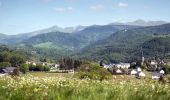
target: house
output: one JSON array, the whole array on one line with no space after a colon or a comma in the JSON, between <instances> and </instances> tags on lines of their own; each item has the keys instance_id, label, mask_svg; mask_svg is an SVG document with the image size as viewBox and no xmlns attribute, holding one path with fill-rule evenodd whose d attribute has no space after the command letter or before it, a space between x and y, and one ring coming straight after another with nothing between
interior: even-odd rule
<instances>
[{"instance_id":1,"label":"house","mask_svg":"<svg viewBox=\"0 0 170 100\"><path fill-rule=\"evenodd\" d=\"M145 77L146 76L144 72L142 72L142 70L139 66L136 70L134 69L132 70L130 74L133 75L137 76L136 77L136 78Z\"/></svg>"},{"instance_id":2,"label":"house","mask_svg":"<svg viewBox=\"0 0 170 100\"><path fill-rule=\"evenodd\" d=\"M163 75L165 74L165 71L163 70L162 69L159 73Z\"/></svg>"},{"instance_id":3,"label":"house","mask_svg":"<svg viewBox=\"0 0 170 100\"><path fill-rule=\"evenodd\" d=\"M8 74L13 72L16 68L17 67L7 67L3 69L2 68L1 73L5 73Z\"/></svg>"},{"instance_id":4,"label":"house","mask_svg":"<svg viewBox=\"0 0 170 100\"><path fill-rule=\"evenodd\" d=\"M145 73L141 72L138 73L140 77L145 77L146 76Z\"/></svg>"},{"instance_id":5,"label":"house","mask_svg":"<svg viewBox=\"0 0 170 100\"><path fill-rule=\"evenodd\" d=\"M32 65L36 66L36 63L34 62L32 62Z\"/></svg>"},{"instance_id":6,"label":"house","mask_svg":"<svg viewBox=\"0 0 170 100\"><path fill-rule=\"evenodd\" d=\"M111 66L109 65L103 64L103 68L109 69L108 68Z\"/></svg>"},{"instance_id":7,"label":"house","mask_svg":"<svg viewBox=\"0 0 170 100\"><path fill-rule=\"evenodd\" d=\"M160 78L161 74L160 76L160 73L156 72L153 72L152 75L152 79L156 80Z\"/></svg>"},{"instance_id":8,"label":"house","mask_svg":"<svg viewBox=\"0 0 170 100\"><path fill-rule=\"evenodd\" d=\"M57 68L61 65L57 64L54 64L56 65L53 67Z\"/></svg>"},{"instance_id":9,"label":"house","mask_svg":"<svg viewBox=\"0 0 170 100\"><path fill-rule=\"evenodd\" d=\"M135 70L133 70L129 73L132 75L136 75L137 73L137 71Z\"/></svg>"},{"instance_id":10,"label":"house","mask_svg":"<svg viewBox=\"0 0 170 100\"><path fill-rule=\"evenodd\" d=\"M45 66L47 64L43 63L42 62L42 66Z\"/></svg>"},{"instance_id":11,"label":"house","mask_svg":"<svg viewBox=\"0 0 170 100\"><path fill-rule=\"evenodd\" d=\"M31 62L27 61L26 60L26 64L31 64Z\"/></svg>"},{"instance_id":12,"label":"house","mask_svg":"<svg viewBox=\"0 0 170 100\"><path fill-rule=\"evenodd\" d=\"M141 72L142 70L139 66L137 69L137 72Z\"/></svg>"},{"instance_id":13,"label":"house","mask_svg":"<svg viewBox=\"0 0 170 100\"><path fill-rule=\"evenodd\" d=\"M124 69L128 69L130 67L130 63L121 63L114 65L118 68Z\"/></svg>"},{"instance_id":14,"label":"house","mask_svg":"<svg viewBox=\"0 0 170 100\"><path fill-rule=\"evenodd\" d=\"M158 64L156 60L151 60L150 64L153 65L157 65Z\"/></svg>"},{"instance_id":15,"label":"house","mask_svg":"<svg viewBox=\"0 0 170 100\"><path fill-rule=\"evenodd\" d=\"M59 66L61 65L57 64L53 64L50 69L51 71L55 71L59 70Z\"/></svg>"},{"instance_id":16,"label":"house","mask_svg":"<svg viewBox=\"0 0 170 100\"><path fill-rule=\"evenodd\" d=\"M116 70L116 74L122 74L123 73L122 70L118 69Z\"/></svg>"}]
</instances>

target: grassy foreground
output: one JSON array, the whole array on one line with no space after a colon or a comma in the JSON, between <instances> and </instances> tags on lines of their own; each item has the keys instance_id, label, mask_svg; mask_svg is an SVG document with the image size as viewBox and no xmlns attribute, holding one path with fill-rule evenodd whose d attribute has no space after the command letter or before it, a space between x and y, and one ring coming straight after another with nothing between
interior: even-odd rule
<instances>
[{"instance_id":1,"label":"grassy foreground","mask_svg":"<svg viewBox=\"0 0 170 100\"><path fill-rule=\"evenodd\" d=\"M81 80L72 78L62 77L63 76L57 77L52 77L48 76L36 77L29 74L20 77L14 78L9 77L11 76L1 77L0 78L0 100L170 100L170 86L167 84L162 85L157 83L158 82L148 80L138 81L138 82L133 80L119 81L119 82L115 80L107 81L99 82L101 81L87 80Z\"/></svg>"}]
</instances>

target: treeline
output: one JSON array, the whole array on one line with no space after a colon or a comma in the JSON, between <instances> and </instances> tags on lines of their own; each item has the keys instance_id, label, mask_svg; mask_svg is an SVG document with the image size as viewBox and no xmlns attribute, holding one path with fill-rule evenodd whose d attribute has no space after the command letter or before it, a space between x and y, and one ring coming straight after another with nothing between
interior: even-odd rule
<instances>
[{"instance_id":1,"label":"treeline","mask_svg":"<svg viewBox=\"0 0 170 100\"><path fill-rule=\"evenodd\" d=\"M29 67L29 71L49 71L50 69L50 67L45 65L40 65L42 64L35 65L29 64L28 67Z\"/></svg>"},{"instance_id":2,"label":"treeline","mask_svg":"<svg viewBox=\"0 0 170 100\"><path fill-rule=\"evenodd\" d=\"M22 65L26 60L27 59L28 59L26 55L24 55L24 53L12 50L7 47L3 45L1 46L0 47L0 67L17 67Z\"/></svg>"},{"instance_id":3,"label":"treeline","mask_svg":"<svg viewBox=\"0 0 170 100\"><path fill-rule=\"evenodd\" d=\"M83 61L71 59L72 58L66 58L59 60L59 66L61 70L69 70L74 68L75 70L82 65L80 64L83 64Z\"/></svg>"},{"instance_id":4,"label":"treeline","mask_svg":"<svg viewBox=\"0 0 170 100\"><path fill-rule=\"evenodd\" d=\"M19 75L19 71L24 72L22 73L26 73L28 71L28 67L24 65L25 62L28 58L29 57L22 52L10 49L10 48L5 45L1 45L0 48L0 71L3 71L1 70L7 67L16 67L13 72L12 75Z\"/></svg>"},{"instance_id":5,"label":"treeline","mask_svg":"<svg viewBox=\"0 0 170 100\"><path fill-rule=\"evenodd\" d=\"M48 48L38 47L34 47L30 45L24 45L26 46L21 46L15 47L15 49L20 51L23 52L30 57L34 58L35 59L39 59L44 58L52 60L59 60L63 57L69 56L69 55L73 53L69 50L67 50L56 48Z\"/></svg>"}]
</instances>

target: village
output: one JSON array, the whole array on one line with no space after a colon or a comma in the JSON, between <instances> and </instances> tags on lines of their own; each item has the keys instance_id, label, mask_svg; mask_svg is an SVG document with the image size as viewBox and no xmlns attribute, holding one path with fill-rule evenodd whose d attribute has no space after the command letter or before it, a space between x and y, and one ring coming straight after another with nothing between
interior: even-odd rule
<instances>
[{"instance_id":1,"label":"village","mask_svg":"<svg viewBox=\"0 0 170 100\"><path fill-rule=\"evenodd\" d=\"M121 63L115 63L105 64L102 62L99 63L100 66L108 70L113 76L120 75L128 75L138 79L146 77L146 76L149 77L154 80L157 80L164 77L165 74L169 74L170 67L166 68L163 66L170 66L170 62L167 60L154 60L146 61L144 57L142 57L140 61L136 62L128 63L119 62ZM40 62L30 61L26 61L25 64L29 65L29 71L32 72L39 72L37 71L44 72L42 71L53 73L72 73L72 74L76 73L75 69L77 69L73 67L69 68L62 68L60 63L52 63L44 62L38 61ZM0 70L0 76L9 75L11 73L13 73L16 68L17 67L6 67ZM35 67L37 66L38 68ZM44 68L41 68L42 67Z\"/></svg>"},{"instance_id":2,"label":"village","mask_svg":"<svg viewBox=\"0 0 170 100\"><path fill-rule=\"evenodd\" d=\"M164 77L165 74L169 74L169 70L170 62L167 60L151 60L146 62L144 56L143 58L142 56L141 61L129 63L125 63L121 62L116 64L101 64L101 66L102 66L114 75L129 75L134 76L134 77L139 79L143 77L146 77L146 73L148 75L149 73L149 77L154 80L156 80ZM169 68L165 68L165 66L167 67Z\"/></svg>"}]
</instances>

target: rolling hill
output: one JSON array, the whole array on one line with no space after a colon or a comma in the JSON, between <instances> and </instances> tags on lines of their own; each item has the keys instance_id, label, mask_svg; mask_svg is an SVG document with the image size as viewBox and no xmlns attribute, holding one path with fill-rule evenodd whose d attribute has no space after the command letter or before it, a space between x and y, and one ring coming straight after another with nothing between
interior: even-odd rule
<instances>
[{"instance_id":1,"label":"rolling hill","mask_svg":"<svg viewBox=\"0 0 170 100\"><path fill-rule=\"evenodd\" d=\"M66 49L70 50L75 51L79 50L92 43L105 38L109 36L111 34L113 34L118 31L125 29L130 29L138 27L139 26L133 26L115 25L107 25L101 26L95 25L97 26L91 26L79 31L77 31L71 34L70 33L66 33L57 31L58 32L52 32L40 34L29 38L25 40L20 42L19 44L24 44L31 45L35 47L42 47L55 48Z\"/></svg>"},{"instance_id":2,"label":"rolling hill","mask_svg":"<svg viewBox=\"0 0 170 100\"><path fill-rule=\"evenodd\" d=\"M119 31L102 40L96 42L86 47L80 52L80 56L82 56L82 58L90 58L98 60L101 59L106 59L113 62L116 61L123 61L135 56L139 56L140 49L142 44L152 39L160 37L165 37L170 35L170 24L166 24L162 25L156 26L145 27L133 29ZM136 53L137 52L139 53Z\"/></svg>"},{"instance_id":3,"label":"rolling hill","mask_svg":"<svg viewBox=\"0 0 170 100\"><path fill-rule=\"evenodd\" d=\"M72 35L68 33L58 32L49 32L51 33L46 33L37 35L21 42L21 44L32 45L34 47L49 48L67 49L70 50L75 50L78 49L74 47L78 46L76 47L81 47L81 41L80 41L76 38L72 36Z\"/></svg>"},{"instance_id":4,"label":"rolling hill","mask_svg":"<svg viewBox=\"0 0 170 100\"><path fill-rule=\"evenodd\" d=\"M80 40L84 42L86 42L87 46L88 45L99 40L100 40L104 39L112 34L113 34L118 31L127 29L131 29L138 28L139 26L123 25L95 25L88 27L81 31L76 32L72 35L74 35L74 37L76 37Z\"/></svg>"}]
</instances>

